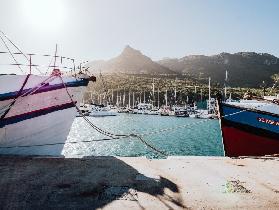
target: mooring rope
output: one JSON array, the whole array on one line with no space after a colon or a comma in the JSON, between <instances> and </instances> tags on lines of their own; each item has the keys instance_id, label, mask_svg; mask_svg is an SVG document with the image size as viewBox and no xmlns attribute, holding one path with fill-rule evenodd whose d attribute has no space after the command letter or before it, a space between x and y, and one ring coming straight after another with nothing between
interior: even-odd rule
<instances>
[{"instance_id":1,"label":"mooring rope","mask_svg":"<svg viewBox=\"0 0 279 210\"><path fill-rule=\"evenodd\" d=\"M168 155L164 152L156 148L142 138L143 137L137 134L114 134L104 130L100 128L95 125L88 119L87 118L80 110L78 106L77 106L69 92L67 87L64 82L61 76L59 76L61 80L70 99L75 106L75 107L77 110L81 115L86 122L88 122L91 127L100 133L107 136L112 138L113 139L126 138L133 137L137 138L144 144L148 147L160 154L166 156Z\"/></svg>"}]
</instances>

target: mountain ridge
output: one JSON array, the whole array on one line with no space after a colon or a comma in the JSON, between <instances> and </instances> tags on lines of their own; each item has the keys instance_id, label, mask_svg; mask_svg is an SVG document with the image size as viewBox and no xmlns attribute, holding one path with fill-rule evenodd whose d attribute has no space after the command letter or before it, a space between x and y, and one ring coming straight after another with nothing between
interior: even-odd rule
<instances>
[{"instance_id":1,"label":"mountain ridge","mask_svg":"<svg viewBox=\"0 0 279 210\"><path fill-rule=\"evenodd\" d=\"M97 70L101 71L105 73L118 73L139 74L172 74L176 73L166 67L162 66L156 62L152 61L151 58L148 57L144 55L138 50L133 49L133 48L128 45L127 45L121 53L121 54L109 60L105 61L100 60L98 61L93 61L88 64L87 65L91 71Z\"/></svg>"},{"instance_id":2,"label":"mountain ridge","mask_svg":"<svg viewBox=\"0 0 279 210\"><path fill-rule=\"evenodd\" d=\"M179 58L165 58L158 61L154 61L139 51L127 45L119 55L106 61L102 60L93 61L87 64L89 70L94 73L98 72L109 73L140 74L170 74L187 75L198 79L210 77L216 82L222 85L224 82L225 76L225 72L229 71L229 85L233 87L241 86L242 87L259 87L264 80L267 84L271 84L273 82L271 76L279 72L279 58L273 55L267 53L245 52L230 53L224 52L214 55L189 55Z\"/></svg>"},{"instance_id":3,"label":"mountain ridge","mask_svg":"<svg viewBox=\"0 0 279 210\"><path fill-rule=\"evenodd\" d=\"M225 75L225 71L228 71L230 76L229 80L230 85L234 86L255 87L259 86L264 80L267 83L272 83L271 76L279 72L279 58L273 55L266 53L244 52L239 52L232 54L224 52L216 55L207 56L203 55L191 55L180 58L169 59L165 59L157 61L160 64L178 73L183 74L188 74L198 76L202 74L205 77L212 77L212 79L222 84L224 80Z\"/></svg>"}]
</instances>

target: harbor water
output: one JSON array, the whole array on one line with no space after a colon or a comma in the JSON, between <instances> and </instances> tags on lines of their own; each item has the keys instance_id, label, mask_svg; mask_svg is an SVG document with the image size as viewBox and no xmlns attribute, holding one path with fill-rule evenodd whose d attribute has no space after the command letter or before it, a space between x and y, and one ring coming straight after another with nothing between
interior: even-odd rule
<instances>
[{"instance_id":1,"label":"harbor water","mask_svg":"<svg viewBox=\"0 0 279 210\"><path fill-rule=\"evenodd\" d=\"M223 148L219 124L218 120L210 120L187 118L168 117L149 115L125 114L124 113L117 116L105 117L88 117L92 123L105 130L115 134L133 134L154 133L149 135L144 136L144 140L170 156L223 156ZM103 156L146 156L149 158L161 157L157 153L145 145L136 138L129 138L106 140L109 138L92 129L82 117L77 117L73 124L62 154L66 157ZM68 143L70 142L79 142L77 143ZM90 141L88 142L80 142L82 141Z\"/></svg>"}]
</instances>

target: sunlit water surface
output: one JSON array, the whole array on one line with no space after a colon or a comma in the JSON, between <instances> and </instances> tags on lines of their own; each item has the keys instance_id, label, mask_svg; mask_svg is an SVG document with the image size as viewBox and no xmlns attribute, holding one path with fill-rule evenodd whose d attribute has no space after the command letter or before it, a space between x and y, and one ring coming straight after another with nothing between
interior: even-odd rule
<instances>
[{"instance_id":1,"label":"sunlit water surface","mask_svg":"<svg viewBox=\"0 0 279 210\"><path fill-rule=\"evenodd\" d=\"M166 129L166 131L162 131L154 134L145 136L144 140L148 142L158 149L165 152L170 156L185 156L189 155L200 156L223 156L223 148L221 140L221 135L218 120L208 120L204 122L199 121L205 121L201 119L183 118L128 114L119 114L118 116L104 117L88 117L92 123L105 130L117 134L129 134L134 133L138 134L154 132L162 129ZM106 139L109 138L92 129L83 118L80 117L75 119L67 140L67 142L91 141L86 143L66 144L63 151L63 155L67 157L100 156L145 156L152 158L161 157L161 156L145 145L136 138L127 138L102 141L102 139ZM172 130L168 130L171 128L175 128Z\"/></svg>"}]
</instances>

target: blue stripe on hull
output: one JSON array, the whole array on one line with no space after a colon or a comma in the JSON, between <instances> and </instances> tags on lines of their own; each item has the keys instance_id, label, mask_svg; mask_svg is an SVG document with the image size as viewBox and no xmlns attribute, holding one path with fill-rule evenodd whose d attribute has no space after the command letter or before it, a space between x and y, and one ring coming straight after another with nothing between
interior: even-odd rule
<instances>
[{"instance_id":1,"label":"blue stripe on hull","mask_svg":"<svg viewBox=\"0 0 279 210\"><path fill-rule=\"evenodd\" d=\"M223 113L224 119L228 120L229 121L246 125L248 125L255 128L255 129L259 128L262 129L279 134L279 125L277 125L277 122L279 122L279 117L252 111L253 110L247 110L240 108L236 107L228 106L224 103L222 107ZM236 114L233 113L238 113Z\"/></svg>"},{"instance_id":2,"label":"blue stripe on hull","mask_svg":"<svg viewBox=\"0 0 279 210\"><path fill-rule=\"evenodd\" d=\"M70 103L59 105L51 107L50 107L43 109L34 111L29 113L25 113L20 115L14 116L7 118L2 119L0 122L0 128L4 127L8 125L13 124L26 120L30 119L44 115L57 111L58 111L70 108L75 107L75 103L74 105L71 101Z\"/></svg>"},{"instance_id":3,"label":"blue stripe on hull","mask_svg":"<svg viewBox=\"0 0 279 210\"><path fill-rule=\"evenodd\" d=\"M53 85L46 85L42 87L33 93L32 92L32 96L34 94L51 91L64 88L64 85L61 83ZM68 87L72 87L87 86L87 85L89 81L84 79L83 80L79 80L72 82L68 82L64 84ZM12 92L1 94L0 95L0 101L2 101L15 98L17 96L18 92L19 91L14 91L16 92ZM23 94L31 90L31 88L29 89L25 89L22 91L22 95Z\"/></svg>"}]
</instances>

